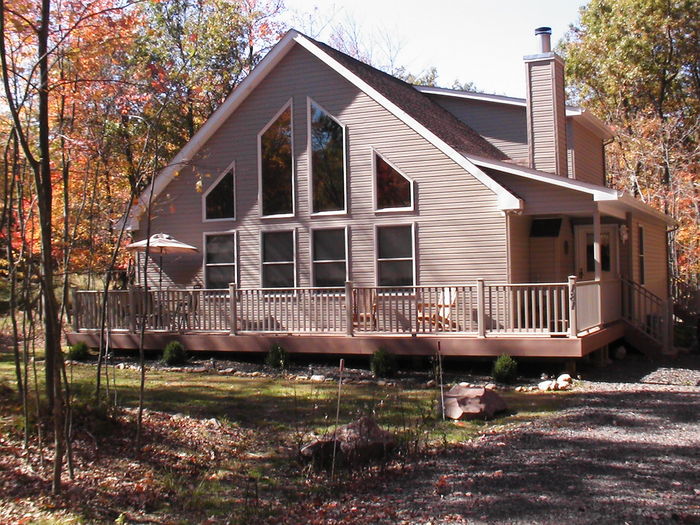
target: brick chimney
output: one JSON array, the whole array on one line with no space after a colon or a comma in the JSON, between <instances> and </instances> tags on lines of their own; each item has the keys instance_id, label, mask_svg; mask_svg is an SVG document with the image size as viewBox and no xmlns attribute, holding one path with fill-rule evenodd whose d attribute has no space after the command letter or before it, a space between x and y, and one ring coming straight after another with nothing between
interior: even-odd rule
<instances>
[{"instance_id":1,"label":"brick chimney","mask_svg":"<svg viewBox=\"0 0 700 525\"><path fill-rule=\"evenodd\" d=\"M561 57L551 51L551 27L538 27L535 32L539 39L539 54L525 56L527 93L526 92L527 125L530 167L563 176L568 178L564 76L564 63Z\"/></svg>"}]
</instances>

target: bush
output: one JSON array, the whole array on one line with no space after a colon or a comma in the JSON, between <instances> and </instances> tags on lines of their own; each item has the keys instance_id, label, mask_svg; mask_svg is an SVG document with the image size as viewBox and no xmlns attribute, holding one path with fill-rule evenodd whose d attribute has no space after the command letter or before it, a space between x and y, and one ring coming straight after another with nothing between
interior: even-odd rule
<instances>
[{"instance_id":1,"label":"bush","mask_svg":"<svg viewBox=\"0 0 700 525\"><path fill-rule=\"evenodd\" d=\"M66 356L68 360L77 361L82 361L86 360L89 356L89 349L86 343L81 341L69 347Z\"/></svg>"},{"instance_id":2,"label":"bush","mask_svg":"<svg viewBox=\"0 0 700 525\"><path fill-rule=\"evenodd\" d=\"M278 344L273 344L267 354L265 360L265 364L274 368L286 369L289 364L289 356L287 352Z\"/></svg>"},{"instance_id":3,"label":"bush","mask_svg":"<svg viewBox=\"0 0 700 525\"><path fill-rule=\"evenodd\" d=\"M371 355L370 368L373 374L377 377L390 377L394 375L396 371L396 360L394 355L390 353L383 347L380 348Z\"/></svg>"},{"instance_id":4,"label":"bush","mask_svg":"<svg viewBox=\"0 0 700 525\"><path fill-rule=\"evenodd\" d=\"M187 356L185 350L183 346L180 342L176 341L170 341L166 346L163 351L162 359L165 364L170 365L175 365L182 364L187 361Z\"/></svg>"},{"instance_id":5,"label":"bush","mask_svg":"<svg viewBox=\"0 0 700 525\"><path fill-rule=\"evenodd\" d=\"M508 355L505 354L498 357L494 363L492 373L493 378L496 382L505 383L513 383L517 378L517 362Z\"/></svg>"}]
</instances>

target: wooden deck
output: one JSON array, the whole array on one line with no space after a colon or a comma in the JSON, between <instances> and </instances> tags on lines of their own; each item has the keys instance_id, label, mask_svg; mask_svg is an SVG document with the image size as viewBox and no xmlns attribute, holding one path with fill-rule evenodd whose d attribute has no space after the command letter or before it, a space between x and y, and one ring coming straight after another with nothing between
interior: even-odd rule
<instances>
[{"instance_id":1,"label":"wooden deck","mask_svg":"<svg viewBox=\"0 0 700 525\"><path fill-rule=\"evenodd\" d=\"M504 353L524 357L580 358L624 336L626 327L633 326L662 343L668 322L664 320L665 306L631 284L617 280L578 282L573 277L566 283L488 284L481 280L468 285L424 286L405 288L354 287L349 282L344 289L299 288L277 289L216 290L186 289L109 291L105 321L111 348L136 349L143 328L145 350L161 350L169 341L178 340L190 351L265 352L276 342L292 353L354 355L369 354L382 347L398 355L432 355L439 349L445 356L496 356ZM68 336L69 342L84 341L93 347L99 346L99 329L102 323L101 307L104 297L99 291L74 292L72 312L73 330Z\"/></svg>"}]
</instances>

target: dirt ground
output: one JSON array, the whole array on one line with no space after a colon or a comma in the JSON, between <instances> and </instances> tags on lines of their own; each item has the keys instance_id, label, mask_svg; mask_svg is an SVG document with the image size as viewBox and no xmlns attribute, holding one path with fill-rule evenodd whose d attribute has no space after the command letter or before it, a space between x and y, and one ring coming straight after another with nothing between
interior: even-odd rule
<instances>
[{"instance_id":1,"label":"dirt ground","mask_svg":"<svg viewBox=\"0 0 700 525\"><path fill-rule=\"evenodd\" d=\"M588 370L587 379L577 385L578 394L568 396L568 407L551 417L455 446L419 461L410 473L368 485L363 492L318 505L316 515L319 523L416 523L424 524L469 523L631 523L700 523L700 357L696 354L668 363L651 363L639 358L628 359L601 370ZM287 523L300 523L295 515L289 515Z\"/></svg>"}]
</instances>

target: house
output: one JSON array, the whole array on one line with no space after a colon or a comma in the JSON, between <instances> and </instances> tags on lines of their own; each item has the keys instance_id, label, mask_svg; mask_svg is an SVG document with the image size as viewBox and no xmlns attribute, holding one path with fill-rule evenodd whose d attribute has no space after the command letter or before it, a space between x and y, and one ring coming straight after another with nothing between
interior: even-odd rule
<instances>
[{"instance_id":1,"label":"house","mask_svg":"<svg viewBox=\"0 0 700 525\"><path fill-rule=\"evenodd\" d=\"M613 135L603 122L583 109L565 105L563 60L550 50L550 28L538 28L540 53L524 57L527 87L526 99L410 85L291 29L142 194L128 224L136 239L144 239L149 219L151 232L164 232L200 249L195 253L152 258L147 275L150 287L111 292L108 323L114 347L135 347L140 326L146 325L146 346L156 348L177 337L191 350L265 351L275 341L293 352L370 353L381 345L402 354L487 355L502 354L575 358L591 353L624 336L642 348L660 351L669 344L666 236L671 220L647 205L605 185L605 145ZM96 341L98 292L76 292L73 340Z\"/></svg>"}]
</instances>

